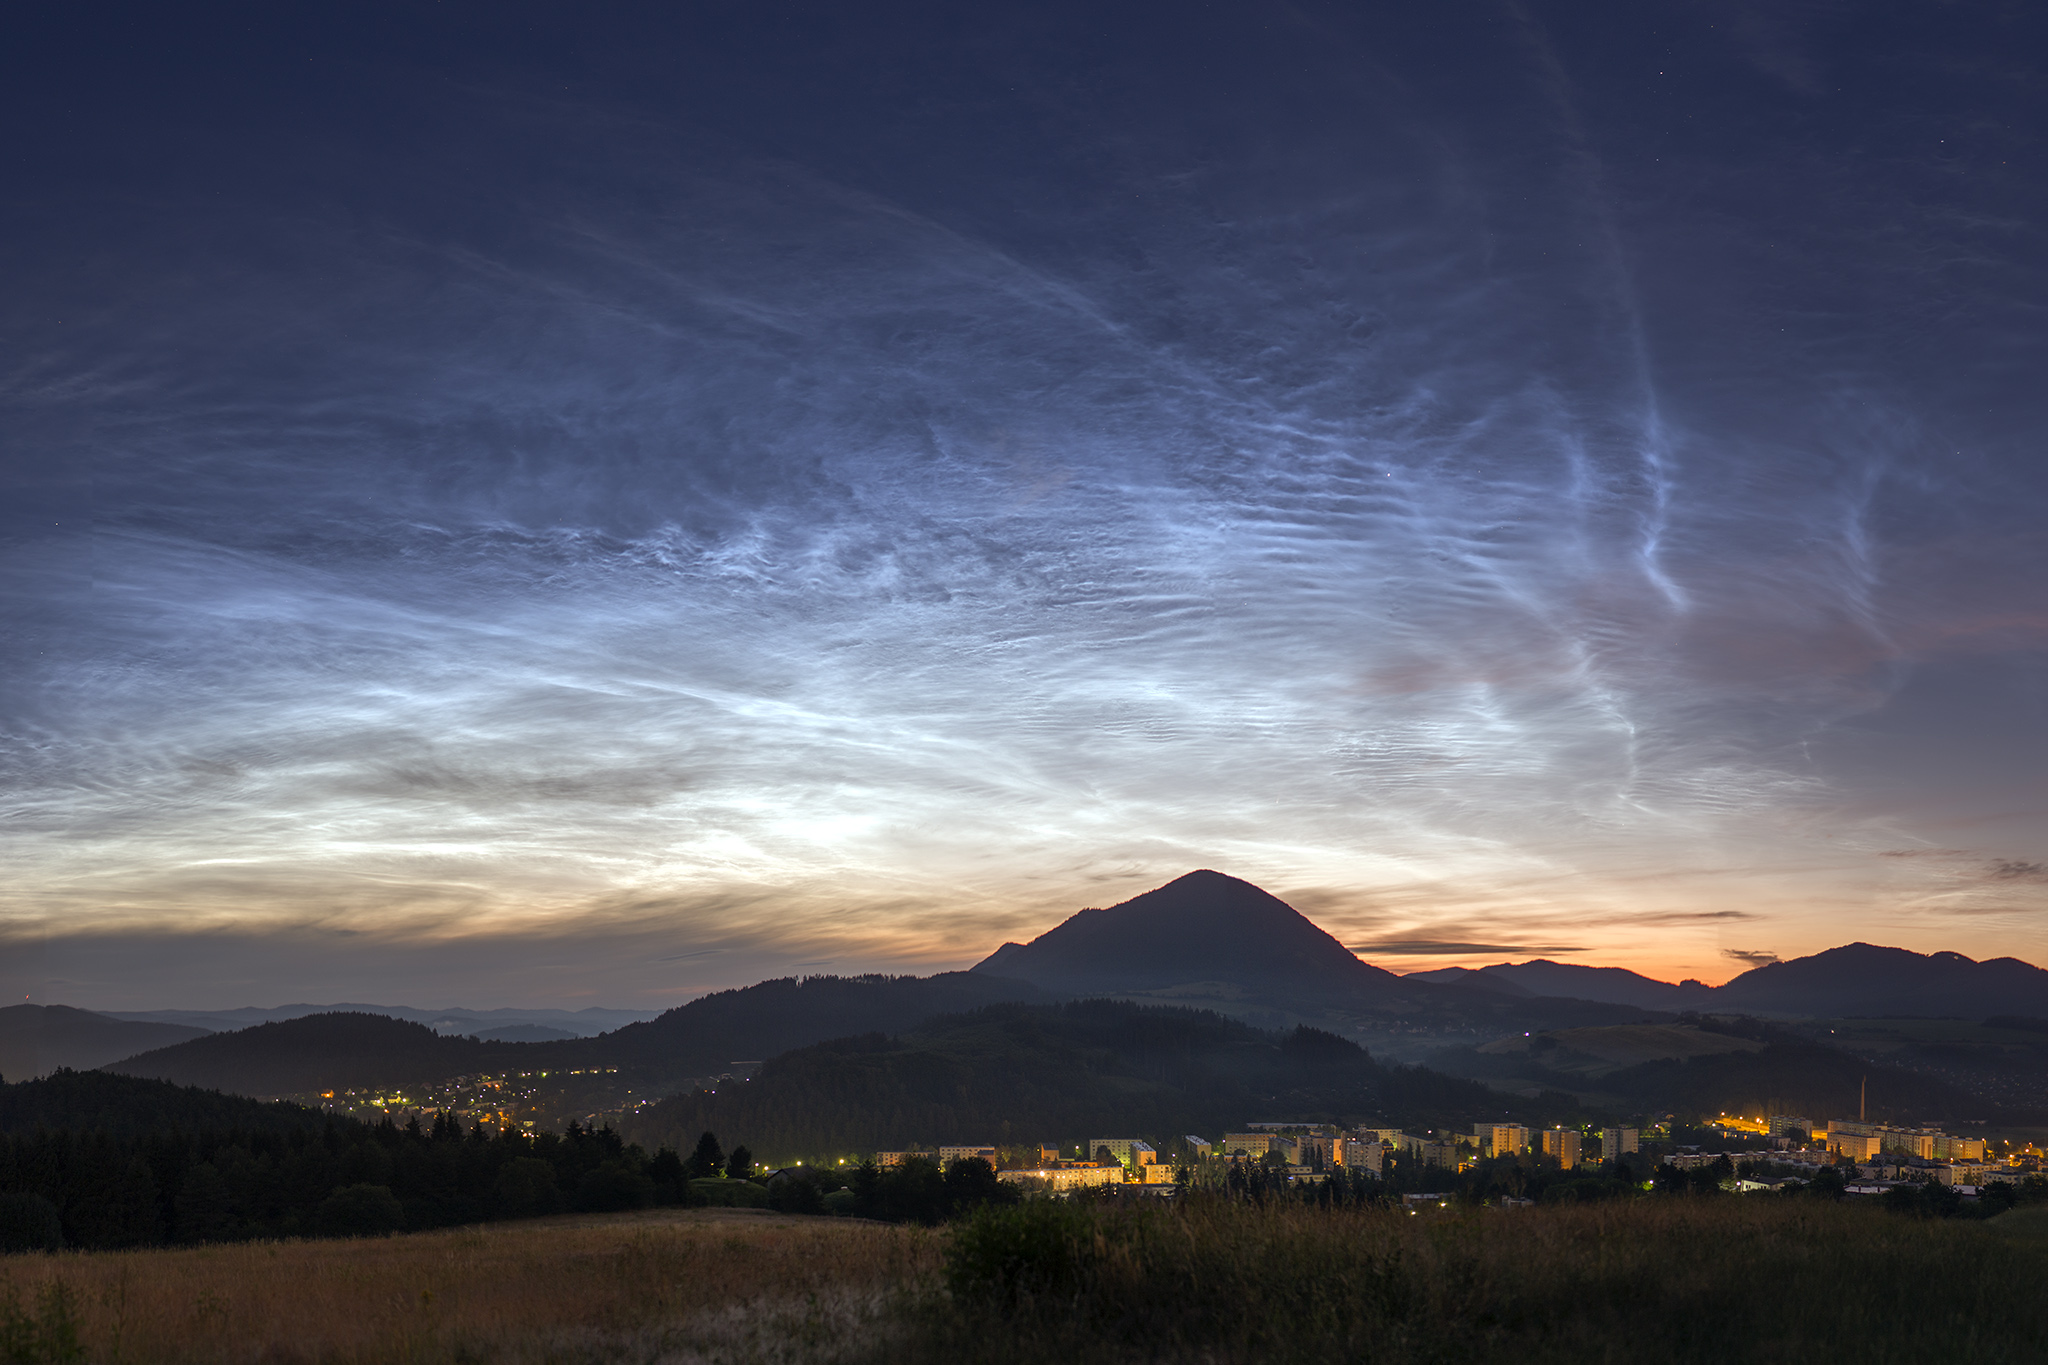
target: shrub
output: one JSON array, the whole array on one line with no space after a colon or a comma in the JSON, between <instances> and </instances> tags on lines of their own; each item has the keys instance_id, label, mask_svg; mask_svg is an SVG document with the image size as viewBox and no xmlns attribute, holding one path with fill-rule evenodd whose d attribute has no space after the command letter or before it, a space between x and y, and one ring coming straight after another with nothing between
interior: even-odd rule
<instances>
[{"instance_id":1,"label":"shrub","mask_svg":"<svg viewBox=\"0 0 2048 1365\"><path fill-rule=\"evenodd\" d=\"M795 1214L821 1214L825 1208L818 1185L804 1173L785 1173L770 1180L767 1185L768 1206L779 1212Z\"/></svg>"},{"instance_id":2,"label":"shrub","mask_svg":"<svg viewBox=\"0 0 2048 1365\"><path fill-rule=\"evenodd\" d=\"M1139 1228L1134 1218L1106 1220L1094 1209L1077 1201L1038 1199L1011 1206L985 1205L953 1230L946 1253L947 1288L958 1301L997 1306L1007 1311L1030 1305L1069 1304L1091 1285L1112 1244L1131 1241Z\"/></svg>"}]
</instances>

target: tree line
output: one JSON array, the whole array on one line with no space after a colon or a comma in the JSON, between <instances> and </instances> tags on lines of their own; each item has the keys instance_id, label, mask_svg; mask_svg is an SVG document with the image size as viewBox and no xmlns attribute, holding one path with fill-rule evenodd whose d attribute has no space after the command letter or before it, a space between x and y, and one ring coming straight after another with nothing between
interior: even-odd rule
<instances>
[{"instance_id":1,"label":"tree line","mask_svg":"<svg viewBox=\"0 0 2048 1365\"><path fill-rule=\"evenodd\" d=\"M491 1131L442 1116L427 1127L330 1119L320 1126L282 1130L246 1128L128 1133L50 1130L0 1137L0 1247L11 1250L61 1246L103 1248L303 1236L351 1236L550 1214L706 1202L689 1181L703 1175L670 1149L649 1154L610 1131L571 1124L564 1134Z\"/></svg>"}]
</instances>

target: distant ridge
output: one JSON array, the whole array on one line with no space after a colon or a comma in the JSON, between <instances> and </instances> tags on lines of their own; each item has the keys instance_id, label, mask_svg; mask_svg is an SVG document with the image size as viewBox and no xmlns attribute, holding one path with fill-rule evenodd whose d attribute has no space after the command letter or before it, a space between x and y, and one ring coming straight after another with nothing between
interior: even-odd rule
<instances>
[{"instance_id":1,"label":"distant ridge","mask_svg":"<svg viewBox=\"0 0 2048 1365\"><path fill-rule=\"evenodd\" d=\"M1410 974L1404 979L1514 989L1541 996L1566 996L1666 1011L1746 1013L1800 1017L1882 1017L1933 1016L1980 1019L1996 1014L2048 1016L2048 971L2009 957L1977 961L1955 952L1920 953L1858 942L1804 957L1752 968L1717 988L1692 980L1674 984L1658 981L1624 969L1538 960L1473 969L1448 968Z\"/></svg>"},{"instance_id":2,"label":"distant ridge","mask_svg":"<svg viewBox=\"0 0 2048 1365\"><path fill-rule=\"evenodd\" d=\"M1578 962L1553 962L1543 957L1531 962L1507 962L1479 969L1472 975L1528 990L1529 995L1568 995L1580 1001L1605 1001L1611 1005L1633 1005L1638 1009L1703 1009L1712 997L1712 987L1692 979L1674 984L1616 966L1584 966Z\"/></svg>"},{"instance_id":3,"label":"distant ridge","mask_svg":"<svg viewBox=\"0 0 2048 1365\"><path fill-rule=\"evenodd\" d=\"M101 1070L266 1099L331 1089L378 1087L516 1066L554 1044L491 1043L437 1034L425 1025L376 1014L333 1011L203 1037L108 1064Z\"/></svg>"},{"instance_id":4,"label":"distant ridge","mask_svg":"<svg viewBox=\"0 0 2048 1365\"><path fill-rule=\"evenodd\" d=\"M336 1013L376 1014L422 1024L444 1034L491 1036L511 1027L530 1026L557 1030L560 1037L589 1037L655 1017L661 1012L588 1007L573 1011L556 1008L508 1008L474 1009L453 1006L439 1009L347 1002L328 1004L298 1003L272 1007L247 1006L217 1010L103 1011L108 1017L123 1020L184 1025L211 1032L228 1032L317 1014Z\"/></svg>"},{"instance_id":5,"label":"distant ridge","mask_svg":"<svg viewBox=\"0 0 2048 1365\"><path fill-rule=\"evenodd\" d=\"M172 1023L130 1021L67 1006L23 1003L0 1008L0 1077L16 1082L44 1076L64 1067L83 1071L139 1052L206 1036L207 1029Z\"/></svg>"},{"instance_id":6,"label":"distant ridge","mask_svg":"<svg viewBox=\"0 0 2048 1365\"><path fill-rule=\"evenodd\" d=\"M305 1015L197 1038L108 1063L103 1070L264 1097L420 1082L463 1074L512 1068L624 1067L647 1079L679 1081L717 1074L738 1061L752 1061L849 1033L903 1031L931 1017L998 1003L1057 999L1024 981L956 972L925 978L889 976L786 978L702 997L661 1015L594 1038L537 1039L519 1032L534 1026L508 1026L494 1039L438 1034L426 1025L377 1013L337 1011Z\"/></svg>"},{"instance_id":7,"label":"distant ridge","mask_svg":"<svg viewBox=\"0 0 2048 1365\"><path fill-rule=\"evenodd\" d=\"M1249 882L1204 868L1109 908L1082 910L1027 944L1007 943L969 970L1027 981L1045 989L1073 994L1146 992L1204 983L1228 983L1256 992L1311 997L1400 990L1401 978L1364 962L1292 907Z\"/></svg>"},{"instance_id":8,"label":"distant ridge","mask_svg":"<svg viewBox=\"0 0 2048 1365\"><path fill-rule=\"evenodd\" d=\"M1952 951L1927 954L1857 942L1803 958L1773 963L1746 972L1712 992L1714 1008L1838 1017L1854 1015L1935 1016L1981 1019L1993 1014L2048 1015L2048 971L2011 957L1977 961Z\"/></svg>"},{"instance_id":9,"label":"distant ridge","mask_svg":"<svg viewBox=\"0 0 2048 1365\"><path fill-rule=\"evenodd\" d=\"M1059 997L1007 976L949 972L928 977L884 976L781 978L704 996L649 1020L580 1044L546 1045L573 1054L679 1077L714 1073L737 1060L756 1060L833 1038L856 1034L902 1032L936 1015L951 1014L1001 1003L1045 1003Z\"/></svg>"}]
</instances>

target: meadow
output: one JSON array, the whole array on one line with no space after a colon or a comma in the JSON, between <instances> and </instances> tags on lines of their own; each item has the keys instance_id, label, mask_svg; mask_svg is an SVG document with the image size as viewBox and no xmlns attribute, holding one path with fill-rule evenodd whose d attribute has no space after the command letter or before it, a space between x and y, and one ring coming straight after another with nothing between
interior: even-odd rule
<instances>
[{"instance_id":1,"label":"meadow","mask_svg":"<svg viewBox=\"0 0 2048 1365\"><path fill-rule=\"evenodd\" d=\"M1611 1203L1524 1208L1334 1209L1196 1198L1181 1208L1044 1202L986 1209L943 1230L716 1208L576 1216L358 1240L255 1242L177 1249L23 1254L0 1260L0 1360L123 1362L695 1363L1042 1362L1467 1362L1509 1353L1519 1362L1790 1362L1846 1352L1863 1362L2035 1362L2048 1358L2048 1209L2022 1209L1990 1221L1926 1220L1818 1200L1663 1197Z\"/></svg>"},{"instance_id":2,"label":"meadow","mask_svg":"<svg viewBox=\"0 0 2048 1365\"><path fill-rule=\"evenodd\" d=\"M895 1331L903 1287L928 1281L939 1266L937 1239L929 1231L844 1219L787 1217L744 1210L702 1209L568 1216L367 1239L246 1242L176 1249L23 1254L0 1260L0 1361L152 1365L157 1362L248 1362L254 1365L373 1362L443 1365L662 1361L831 1362L862 1358Z\"/></svg>"}]
</instances>

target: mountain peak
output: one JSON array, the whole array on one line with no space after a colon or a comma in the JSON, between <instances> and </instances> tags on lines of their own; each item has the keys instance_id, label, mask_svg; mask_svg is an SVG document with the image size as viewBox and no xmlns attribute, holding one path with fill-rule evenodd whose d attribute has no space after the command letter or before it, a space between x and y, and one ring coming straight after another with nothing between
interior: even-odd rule
<instances>
[{"instance_id":1,"label":"mountain peak","mask_svg":"<svg viewBox=\"0 0 2048 1365\"><path fill-rule=\"evenodd\" d=\"M1225 983L1251 988L1282 988L1310 993L1396 980L1392 975L1366 964L1285 902L1249 882L1209 869L1198 869L1108 909L1083 909L1027 944L1006 944L971 970L1025 980L1042 987L1071 993L1152 991L1199 983Z\"/></svg>"}]
</instances>

